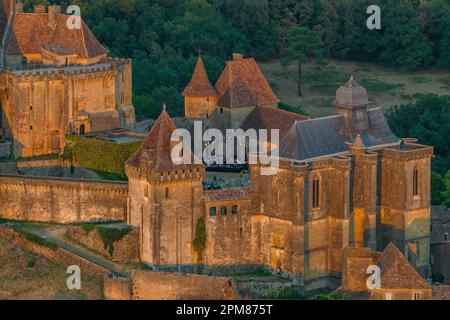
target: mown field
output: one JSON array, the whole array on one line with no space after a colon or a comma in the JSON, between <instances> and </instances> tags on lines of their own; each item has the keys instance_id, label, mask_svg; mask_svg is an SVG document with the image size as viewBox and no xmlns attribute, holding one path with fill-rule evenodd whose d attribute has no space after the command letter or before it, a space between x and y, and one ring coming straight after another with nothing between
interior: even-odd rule
<instances>
[{"instance_id":1,"label":"mown field","mask_svg":"<svg viewBox=\"0 0 450 320\"><path fill-rule=\"evenodd\" d=\"M440 95L450 95L450 72L442 69L429 69L421 71L402 71L401 69L384 67L377 64L330 60L325 60L321 63L308 63L303 65L303 85L304 97L297 96L297 87L298 71L296 62L284 68L278 61L263 63L259 62L259 65L275 92L282 101L290 105L299 106L313 117L325 116L335 114L335 110L333 104L335 93L338 87L343 84L353 75L359 83L365 86L368 92L371 107L379 106L386 108L401 104L413 102L423 94L432 93Z\"/></svg>"}]
</instances>

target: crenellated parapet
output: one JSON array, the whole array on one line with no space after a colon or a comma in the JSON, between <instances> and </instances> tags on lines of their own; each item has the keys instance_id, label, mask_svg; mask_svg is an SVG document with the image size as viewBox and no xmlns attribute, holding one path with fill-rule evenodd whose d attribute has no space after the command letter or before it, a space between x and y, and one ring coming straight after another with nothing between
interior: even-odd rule
<instances>
[{"instance_id":1,"label":"crenellated parapet","mask_svg":"<svg viewBox=\"0 0 450 320\"><path fill-rule=\"evenodd\" d=\"M17 176L10 176L0 175L0 214L1 218L29 221L36 221L58 223L76 223L102 220L107 221L119 220L126 221L126 201L128 193L128 183L116 182L74 179L48 178Z\"/></svg>"}]
</instances>

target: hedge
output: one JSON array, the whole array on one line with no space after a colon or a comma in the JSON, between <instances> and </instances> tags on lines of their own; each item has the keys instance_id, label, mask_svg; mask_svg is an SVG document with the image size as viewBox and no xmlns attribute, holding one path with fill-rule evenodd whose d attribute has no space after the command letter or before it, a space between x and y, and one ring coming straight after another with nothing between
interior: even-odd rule
<instances>
[{"instance_id":1,"label":"hedge","mask_svg":"<svg viewBox=\"0 0 450 320\"><path fill-rule=\"evenodd\" d=\"M77 166L96 171L102 178L114 180L126 180L125 169L125 161L133 154L137 151L142 142L140 141L125 143L117 143L99 139L94 137L66 135L66 144L62 158L70 161Z\"/></svg>"}]
</instances>

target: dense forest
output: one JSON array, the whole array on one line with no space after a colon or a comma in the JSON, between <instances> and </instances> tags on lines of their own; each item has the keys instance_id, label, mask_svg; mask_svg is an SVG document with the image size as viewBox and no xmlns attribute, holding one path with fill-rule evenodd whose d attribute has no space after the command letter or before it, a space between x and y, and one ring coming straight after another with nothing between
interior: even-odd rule
<instances>
[{"instance_id":1,"label":"dense forest","mask_svg":"<svg viewBox=\"0 0 450 320\"><path fill-rule=\"evenodd\" d=\"M81 14L101 43L105 45L113 56L134 58L134 101L139 119L153 117L159 113L163 102L170 106L170 112L174 115L182 115L182 101L180 93L189 80L200 47L212 82L216 80L228 56L234 51L240 51L261 61L283 57L288 44L287 33L293 26L301 26L312 30L319 36L325 57L376 62L412 69L435 65L442 67L450 67L450 3L445 0L380 0L382 30L370 30L366 27L367 7L374 1L364 0L124 0L51 0L26 0L26 9L31 11L33 3L60 4L65 8L69 4L78 4L81 8Z\"/></svg>"}]
</instances>

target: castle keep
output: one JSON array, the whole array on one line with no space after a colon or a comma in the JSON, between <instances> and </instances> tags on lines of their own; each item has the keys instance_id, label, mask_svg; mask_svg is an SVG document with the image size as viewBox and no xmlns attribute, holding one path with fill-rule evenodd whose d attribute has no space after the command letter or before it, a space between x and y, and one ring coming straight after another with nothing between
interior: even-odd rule
<instances>
[{"instance_id":1,"label":"castle keep","mask_svg":"<svg viewBox=\"0 0 450 320\"><path fill-rule=\"evenodd\" d=\"M36 5L33 13L24 13L22 4L13 0L2 0L0 10L2 43L0 49L0 135L3 143L13 144L11 152L14 157L27 157L45 154L60 153L64 146L64 137L66 133L78 134L122 128L132 128L135 122L135 117L131 91L131 61L124 59L112 59L107 56L107 51L97 40L82 20L79 29L68 28L70 16L62 13L60 6L46 6Z\"/></svg>"}]
</instances>

